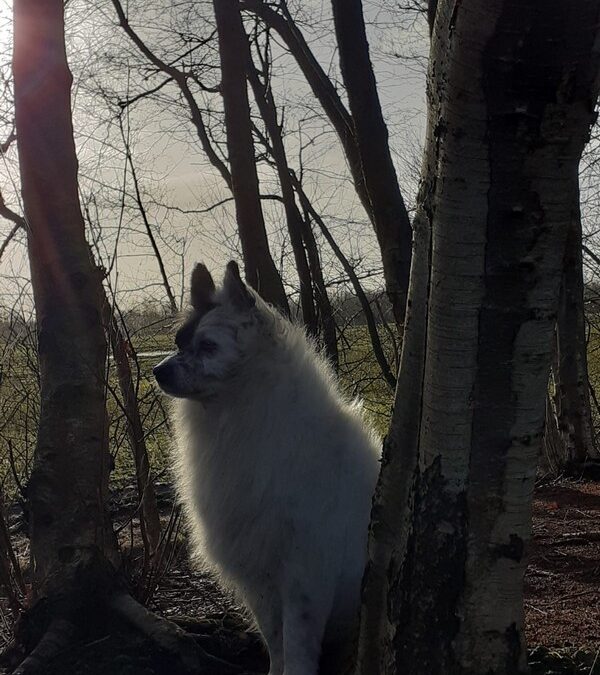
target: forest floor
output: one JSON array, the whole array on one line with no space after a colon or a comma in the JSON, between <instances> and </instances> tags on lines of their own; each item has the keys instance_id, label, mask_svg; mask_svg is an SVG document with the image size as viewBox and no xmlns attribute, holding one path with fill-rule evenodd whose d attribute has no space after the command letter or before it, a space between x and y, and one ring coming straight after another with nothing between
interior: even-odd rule
<instances>
[{"instance_id":1,"label":"forest floor","mask_svg":"<svg viewBox=\"0 0 600 675\"><path fill-rule=\"evenodd\" d=\"M592 482L563 481L538 487L535 494L533 517L533 541L526 578L525 601L527 637L530 645L560 646L595 645L600 646L600 483Z\"/></svg>"},{"instance_id":2,"label":"forest floor","mask_svg":"<svg viewBox=\"0 0 600 675\"><path fill-rule=\"evenodd\" d=\"M540 484L536 489L533 514L533 540L525 586L526 628L532 675L600 675L600 482L562 480ZM150 604L151 609L195 635L198 642L216 656L225 657L250 671L267 672L268 660L255 633L249 630L242 608L229 593L223 592L211 573L193 568L183 545L162 578ZM96 636L64 654L54 664L48 664L48 674L99 675L104 672L119 675L174 675L178 671L147 643L131 634L125 625L116 633L112 624L110 634ZM117 521L127 516L133 492L130 488L127 498L114 501ZM170 490L165 489L161 501L165 519L170 511ZM134 559L139 548L134 544L130 560ZM15 514L12 529L17 530L18 518Z\"/></svg>"},{"instance_id":3,"label":"forest floor","mask_svg":"<svg viewBox=\"0 0 600 675\"><path fill-rule=\"evenodd\" d=\"M534 675L556 673L587 673L591 675L600 675L600 482L563 480L539 485L536 489L533 506L533 539L525 581L525 618L528 644L533 653L530 659Z\"/></svg>"}]
</instances>

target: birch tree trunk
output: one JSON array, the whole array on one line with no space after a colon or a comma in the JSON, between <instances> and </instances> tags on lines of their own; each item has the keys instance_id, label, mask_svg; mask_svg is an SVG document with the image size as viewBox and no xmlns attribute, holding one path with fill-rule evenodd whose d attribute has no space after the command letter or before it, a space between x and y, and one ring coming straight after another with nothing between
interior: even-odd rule
<instances>
[{"instance_id":1,"label":"birch tree trunk","mask_svg":"<svg viewBox=\"0 0 600 675\"><path fill-rule=\"evenodd\" d=\"M570 225L577 208L578 163L592 123L598 93L600 0L540 3L535 0L439 0L433 29L428 86L428 131L419 201L419 224L430 228L430 239L424 235L416 243L407 308L417 314L412 328L409 314L394 413L373 510L359 644L358 673L512 675L527 672L523 628L522 583L530 531L531 499L541 438L565 246Z\"/></svg>"},{"instance_id":2,"label":"birch tree trunk","mask_svg":"<svg viewBox=\"0 0 600 675\"><path fill-rule=\"evenodd\" d=\"M101 317L101 276L90 257L78 195L77 164L72 130L70 89L72 79L67 64L64 43L63 0L14 0L14 80L16 120L23 201L28 233L28 247L37 322L41 389L41 413L32 475L28 487L34 591L36 595L66 594L73 575L86 576L81 570L99 557L118 561L116 542L105 509L109 470L108 436L104 389L107 345Z\"/></svg>"},{"instance_id":3,"label":"birch tree trunk","mask_svg":"<svg viewBox=\"0 0 600 675\"><path fill-rule=\"evenodd\" d=\"M246 64L248 48L237 0L213 0L214 9L219 40L219 50L221 62L221 91L223 99L227 137L227 144L238 227L243 253L246 278L250 285L258 291L264 299L289 314L288 302L280 276L271 257L260 200L259 186L251 128L250 112L246 80Z\"/></svg>"}]
</instances>

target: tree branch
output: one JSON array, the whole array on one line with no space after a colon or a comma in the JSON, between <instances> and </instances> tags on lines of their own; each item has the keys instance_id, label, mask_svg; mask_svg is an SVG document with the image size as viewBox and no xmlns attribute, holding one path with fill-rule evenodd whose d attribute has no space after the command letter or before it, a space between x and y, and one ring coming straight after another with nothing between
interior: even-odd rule
<instances>
[{"instance_id":1,"label":"tree branch","mask_svg":"<svg viewBox=\"0 0 600 675\"><path fill-rule=\"evenodd\" d=\"M209 138L201 111L189 87L186 74L159 58L145 43L131 26L121 4L120 0L112 0L121 27L143 55L159 70L173 79L179 87L181 92L187 103L191 114L191 120L195 127L202 147L212 165L218 170L230 190L232 186L231 175L228 168L215 151Z\"/></svg>"}]
</instances>

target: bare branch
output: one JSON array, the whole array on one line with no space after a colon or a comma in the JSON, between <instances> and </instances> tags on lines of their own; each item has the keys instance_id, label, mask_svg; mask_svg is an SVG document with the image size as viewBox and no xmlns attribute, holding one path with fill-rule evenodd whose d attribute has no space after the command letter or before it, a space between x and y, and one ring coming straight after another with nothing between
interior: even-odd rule
<instances>
[{"instance_id":1,"label":"bare branch","mask_svg":"<svg viewBox=\"0 0 600 675\"><path fill-rule=\"evenodd\" d=\"M156 86L150 89L128 99L124 99L117 101L120 108L124 109L130 106L140 100L150 96L156 93L169 83L173 81L173 77L168 77L162 82Z\"/></svg>"},{"instance_id":2,"label":"bare branch","mask_svg":"<svg viewBox=\"0 0 600 675\"><path fill-rule=\"evenodd\" d=\"M140 51L155 67L173 79L179 87L181 92L189 107L191 114L191 120L195 127L202 147L212 165L219 171L229 189L232 189L232 179L228 168L215 151L207 132L202 113L189 87L186 74L159 58L145 43L131 26L124 11L120 0L112 0L121 26L125 32Z\"/></svg>"},{"instance_id":3,"label":"bare branch","mask_svg":"<svg viewBox=\"0 0 600 675\"><path fill-rule=\"evenodd\" d=\"M0 260L1 260L7 248L15 236L18 231L23 227L19 224L15 224L5 239L0 247Z\"/></svg>"}]
</instances>

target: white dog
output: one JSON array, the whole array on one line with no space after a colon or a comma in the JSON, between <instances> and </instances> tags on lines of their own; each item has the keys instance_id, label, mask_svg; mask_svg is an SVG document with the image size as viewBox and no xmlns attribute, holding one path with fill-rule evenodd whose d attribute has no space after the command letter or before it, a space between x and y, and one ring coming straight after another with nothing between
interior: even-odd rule
<instances>
[{"instance_id":1,"label":"white dog","mask_svg":"<svg viewBox=\"0 0 600 675\"><path fill-rule=\"evenodd\" d=\"M241 281L237 264L228 264L222 288L217 290L206 267L197 264L192 276L191 295L193 312L175 339L179 351L154 367L155 378L163 391L178 399L174 411L178 448L176 463L178 486L199 552L216 566L225 584L236 591L251 610L270 651L270 675L317 675L322 652L352 643L357 623L361 581L365 565L370 507L379 467L380 441L364 424L360 404L344 399L329 366L299 326L295 326L266 304Z\"/></svg>"}]
</instances>

